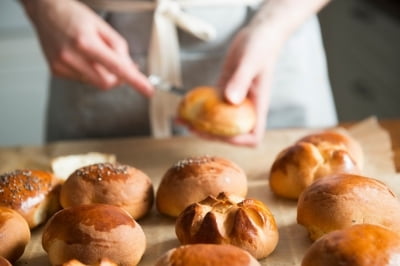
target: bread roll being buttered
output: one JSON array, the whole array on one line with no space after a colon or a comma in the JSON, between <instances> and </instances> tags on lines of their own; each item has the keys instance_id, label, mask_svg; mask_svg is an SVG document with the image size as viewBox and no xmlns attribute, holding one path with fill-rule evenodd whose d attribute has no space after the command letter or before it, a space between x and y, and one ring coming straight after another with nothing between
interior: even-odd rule
<instances>
[{"instance_id":1,"label":"bread roll being buttered","mask_svg":"<svg viewBox=\"0 0 400 266\"><path fill-rule=\"evenodd\" d=\"M82 204L99 203L110 204L118 206L123 208L131 214L134 219L139 219L148 213L153 205L154 193L151 179L143 172L131 166L118 164L106 163L97 163L80 168L71 174L62 186L60 198L61 205L65 208Z\"/></svg>"},{"instance_id":2,"label":"bread roll being buttered","mask_svg":"<svg viewBox=\"0 0 400 266\"><path fill-rule=\"evenodd\" d=\"M211 195L216 196L221 192L225 192L230 195L235 195L241 197L245 197L248 191L247 184L247 177L244 171L234 163L224 158L212 156L200 156L181 160L171 167L164 175L158 188L156 196L156 205L159 212L169 216L176 217L188 206L193 203L198 202Z\"/></svg>"},{"instance_id":3,"label":"bread roll being buttered","mask_svg":"<svg viewBox=\"0 0 400 266\"><path fill-rule=\"evenodd\" d=\"M255 108L250 99L245 99L240 105L234 105L224 101L215 88L209 87L197 87L187 93L181 102L178 110L178 114L181 120L190 126L199 131L218 136L227 137L248 133L254 128L256 120Z\"/></svg>"},{"instance_id":4,"label":"bread roll being buttered","mask_svg":"<svg viewBox=\"0 0 400 266\"><path fill-rule=\"evenodd\" d=\"M361 176L348 174L336 174L318 180L304 190L299 199L297 209L297 222L306 227L312 240L316 240L323 235L332 231L349 227L356 224L376 224L387 228L395 232L400 233L400 202L395 194L383 183L378 180Z\"/></svg>"},{"instance_id":5,"label":"bread roll being buttered","mask_svg":"<svg viewBox=\"0 0 400 266\"><path fill-rule=\"evenodd\" d=\"M265 258L274 250L278 242L279 236L278 229L273 215L265 204L260 201L253 199L245 199L234 197L228 197L225 193L221 193L218 197L209 197L199 202L189 206L177 217L175 228L176 234L181 244L209 243L218 244L229 244L237 246L247 251L257 259Z\"/></svg>"},{"instance_id":6,"label":"bread roll being buttered","mask_svg":"<svg viewBox=\"0 0 400 266\"><path fill-rule=\"evenodd\" d=\"M316 180L325 176L341 172L359 174L363 163L362 151L360 146L357 141L345 134L333 131L325 131L309 135L299 140L279 153L270 170L269 183L271 189L276 195L291 199L297 199L302 191Z\"/></svg>"},{"instance_id":7,"label":"bread roll being buttered","mask_svg":"<svg viewBox=\"0 0 400 266\"><path fill-rule=\"evenodd\" d=\"M244 250L231 245L205 244L196 244L192 245L186 245L175 248L168 251L157 259L155 266L196 266L200 265L215 266L229 265L230 266L260 266L259 262Z\"/></svg>"},{"instance_id":8,"label":"bread roll being buttered","mask_svg":"<svg viewBox=\"0 0 400 266\"><path fill-rule=\"evenodd\" d=\"M302 261L302 266L366 266L376 265L383 266L391 266L400 265L400 236L397 234L385 228L376 225L366 224L360 224L346 228L342 230L338 230L328 233L312 244L306 253Z\"/></svg>"}]
</instances>

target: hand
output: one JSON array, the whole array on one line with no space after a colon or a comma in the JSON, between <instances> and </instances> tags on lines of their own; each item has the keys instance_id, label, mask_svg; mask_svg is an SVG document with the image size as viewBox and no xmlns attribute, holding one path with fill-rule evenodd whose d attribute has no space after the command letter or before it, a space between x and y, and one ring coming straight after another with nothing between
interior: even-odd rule
<instances>
[{"instance_id":1,"label":"hand","mask_svg":"<svg viewBox=\"0 0 400 266\"><path fill-rule=\"evenodd\" d=\"M240 145L247 145L254 146L258 144L263 137L265 130L267 113L269 104L269 91L274 67L281 44L281 40L277 36L272 30L263 32L258 28L247 27L240 31L233 41L228 51L218 86L223 89L223 93L227 101L233 104L239 104L248 96L253 102L255 107L257 120L254 129L248 134L238 136L224 140L230 143Z\"/></svg>"},{"instance_id":2,"label":"hand","mask_svg":"<svg viewBox=\"0 0 400 266\"><path fill-rule=\"evenodd\" d=\"M233 104L238 104L248 97L254 102L257 116L257 121L253 131L247 134L228 139L220 139L233 144L254 146L261 142L264 135L270 95L269 91L273 75L275 65L281 48L289 35L310 16L322 8L329 0L306 0L302 1L284 0L270 0L265 2L249 25L240 31L234 39L228 51L218 86L223 90L223 94L226 100Z\"/></svg>"},{"instance_id":3,"label":"hand","mask_svg":"<svg viewBox=\"0 0 400 266\"><path fill-rule=\"evenodd\" d=\"M138 69L129 56L128 46L125 40L110 26L85 5L75 0L34 0L24 0L24 4L31 19L36 28L42 47L52 73L58 76L88 83L102 89L109 89L121 83L127 83L145 95L149 96L153 93L153 88L145 77Z\"/></svg>"}]
</instances>

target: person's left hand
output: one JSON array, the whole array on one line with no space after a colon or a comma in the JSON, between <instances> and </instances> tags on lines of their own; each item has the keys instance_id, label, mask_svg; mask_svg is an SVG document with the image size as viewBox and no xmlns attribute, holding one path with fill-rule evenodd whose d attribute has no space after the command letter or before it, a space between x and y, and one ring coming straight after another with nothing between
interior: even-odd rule
<instances>
[{"instance_id":1,"label":"person's left hand","mask_svg":"<svg viewBox=\"0 0 400 266\"><path fill-rule=\"evenodd\" d=\"M229 143L237 145L255 146L262 140L265 131L267 114L269 105L269 90L277 57L282 41L278 34L274 34L274 28L256 27L246 27L239 32L234 39L227 53L218 85L227 101L233 104L239 104L248 96L253 102L255 107L257 119L254 129L248 134L241 135L230 138L215 138ZM212 138L216 137L201 134L201 137Z\"/></svg>"}]
</instances>

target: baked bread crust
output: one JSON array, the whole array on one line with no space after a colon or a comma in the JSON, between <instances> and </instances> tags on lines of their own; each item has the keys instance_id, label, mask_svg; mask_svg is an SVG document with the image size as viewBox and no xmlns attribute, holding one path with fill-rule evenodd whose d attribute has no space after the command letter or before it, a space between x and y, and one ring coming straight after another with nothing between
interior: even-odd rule
<instances>
[{"instance_id":1,"label":"baked bread crust","mask_svg":"<svg viewBox=\"0 0 400 266\"><path fill-rule=\"evenodd\" d=\"M338 132L330 131L325 131L306 136L287 148L280 152L273 163L270 171L269 184L272 191L277 195L286 198L293 199L297 199L302 191L316 180L324 177L328 175L342 172L347 173L360 174L362 162L362 154L361 149L357 142L348 136Z\"/></svg>"},{"instance_id":2,"label":"baked bread crust","mask_svg":"<svg viewBox=\"0 0 400 266\"><path fill-rule=\"evenodd\" d=\"M253 199L247 199L229 198L224 192L216 197L210 196L201 202L195 203L187 207L177 218L175 228L176 234L181 244L209 243L220 244L229 244L237 246L247 251L257 259L267 257L275 248L278 242L279 236L278 229L274 217L268 208L260 201Z\"/></svg>"},{"instance_id":3,"label":"baked bread crust","mask_svg":"<svg viewBox=\"0 0 400 266\"><path fill-rule=\"evenodd\" d=\"M83 204L97 203L110 204L124 208L135 219L139 219L146 215L152 207L154 199L154 192L151 179L144 173L138 169L127 165L107 163L97 163L91 165L85 166L78 169L70 175L61 188L60 200L61 204L64 208Z\"/></svg>"},{"instance_id":4,"label":"baked bread crust","mask_svg":"<svg viewBox=\"0 0 400 266\"><path fill-rule=\"evenodd\" d=\"M323 178L316 181L303 191L299 199L297 209L297 222L306 227L309 232L311 240L315 240L327 233L332 231L346 228L356 224L362 224L366 223L379 225L387 228L395 232L400 233L400 203L396 195L383 183L375 179L357 175L345 174L342 173Z\"/></svg>"},{"instance_id":5,"label":"baked bread crust","mask_svg":"<svg viewBox=\"0 0 400 266\"><path fill-rule=\"evenodd\" d=\"M202 200L211 195L216 196L221 192L225 192L228 194L243 197L247 196L247 178L245 172L233 162L223 158L214 156L200 156L183 159L179 161L166 171L157 190L156 201L156 205L159 212L168 216L177 217L185 208L191 204Z\"/></svg>"},{"instance_id":6,"label":"baked bread crust","mask_svg":"<svg viewBox=\"0 0 400 266\"><path fill-rule=\"evenodd\" d=\"M259 262L244 250L234 246L229 245L207 244L195 244L191 245L186 245L175 248L168 251L157 259L155 266L196 266L200 265L217 266L223 265L238 266L260 266Z\"/></svg>"},{"instance_id":7,"label":"baked bread crust","mask_svg":"<svg viewBox=\"0 0 400 266\"><path fill-rule=\"evenodd\" d=\"M19 259L22 255L24 251L26 246L30 240L31 235L29 226L26 220L16 211L12 209L5 207L0 207L0 257L3 257L11 262L14 262Z\"/></svg>"},{"instance_id":8,"label":"baked bread crust","mask_svg":"<svg viewBox=\"0 0 400 266\"><path fill-rule=\"evenodd\" d=\"M253 104L249 99L245 99L240 105L234 105L224 101L215 88L209 87L197 87L187 93L180 103L178 110L178 114L181 120L190 126L199 131L218 136L225 137L230 137L242 134L248 133L254 128L256 120L255 108Z\"/></svg>"},{"instance_id":9,"label":"baked bread crust","mask_svg":"<svg viewBox=\"0 0 400 266\"><path fill-rule=\"evenodd\" d=\"M379 265L383 266L396 265L400 265L400 236L397 234L385 228L376 225L366 224L359 224L344 229L331 232L325 235L311 245L307 251L302 261L302 266L334 266L338 265L347 266L360 266Z\"/></svg>"},{"instance_id":10,"label":"baked bread crust","mask_svg":"<svg viewBox=\"0 0 400 266\"><path fill-rule=\"evenodd\" d=\"M52 173L40 170L19 169L0 175L0 206L8 207L17 211L25 218L31 229L43 223L54 213L60 208L59 203L59 191L60 185Z\"/></svg>"},{"instance_id":11,"label":"baked bread crust","mask_svg":"<svg viewBox=\"0 0 400 266\"><path fill-rule=\"evenodd\" d=\"M75 206L64 209L52 216L45 226L42 237L42 245L44 249L48 254L50 262L54 265L60 265L73 259L76 259L84 264L93 265L106 258L114 262L119 265L137 265L145 251L146 243L145 235L140 225L123 209L114 205L100 204L88 204Z\"/></svg>"}]
</instances>

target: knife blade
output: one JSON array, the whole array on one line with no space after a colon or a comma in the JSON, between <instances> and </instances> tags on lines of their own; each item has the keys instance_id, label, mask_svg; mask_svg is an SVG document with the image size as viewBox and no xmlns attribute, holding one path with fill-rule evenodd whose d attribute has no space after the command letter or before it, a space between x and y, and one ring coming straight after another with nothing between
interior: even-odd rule
<instances>
[{"instance_id":1,"label":"knife blade","mask_svg":"<svg viewBox=\"0 0 400 266\"><path fill-rule=\"evenodd\" d=\"M149 82L158 90L164 91L166 92L170 92L177 95L181 96L185 94L187 92L182 88L174 86L168 82L164 80L160 77L156 75L152 74L153 75L149 75L148 78Z\"/></svg>"}]
</instances>

